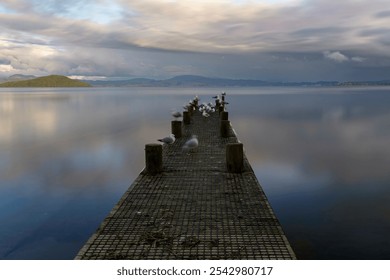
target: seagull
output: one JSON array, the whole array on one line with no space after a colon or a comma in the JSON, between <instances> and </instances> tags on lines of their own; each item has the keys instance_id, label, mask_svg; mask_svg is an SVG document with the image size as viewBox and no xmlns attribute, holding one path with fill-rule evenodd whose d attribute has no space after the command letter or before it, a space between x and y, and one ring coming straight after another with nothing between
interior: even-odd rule
<instances>
[{"instance_id":1,"label":"seagull","mask_svg":"<svg viewBox=\"0 0 390 280\"><path fill-rule=\"evenodd\" d=\"M210 116L205 109L203 112L202 110L202 116L206 118Z\"/></svg>"},{"instance_id":2,"label":"seagull","mask_svg":"<svg viewBox=\"0 0 390 280\"><path fill-rule=\"evenodd\" d=\"M222 100L220 95L217 95L211 98L217 99L216 100L216 104L217 104Z\"/></svg>"},{"instance_id":3,"label":"seagull","mask_svg":"<svg viewBox=\"0 0 390 280\"><path fill-rule=\"evenodd\" d=\"M182 114L181 113L177 111L173 111L172 114L172 116L176 119L182 117Z\"/></svg>"},{"instance_id":4,"label":"seagull","mask_svg":"<svg viewBox=\"0 0 390 280\"><path fill-rule=\"evenodd\" d=\"M163 142L165 144L171 144L175 142L175 138L174 134L170 134L170 135L161 139L157 139L157 141Z\"/></svg>"},{"instance_id":5,"label":"seagull","mask_svg":"<svg viewBox=\"0 0 390 280\"><path fill-rule=\"evenodd\" d=\"M184 152L185 151L188 152L196 148L197 148L199 143L196 135L192 135L191 139L190 139L184 144L182 148Z\"/></svg>"}]
</instances>

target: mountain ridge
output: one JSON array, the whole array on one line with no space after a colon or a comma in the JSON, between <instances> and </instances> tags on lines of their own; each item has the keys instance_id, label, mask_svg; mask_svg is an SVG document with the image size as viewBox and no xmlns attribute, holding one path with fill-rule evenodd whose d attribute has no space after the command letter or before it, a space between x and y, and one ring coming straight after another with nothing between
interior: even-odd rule
<instances>
[{"instance_id":1,"label":"mountain ridge","mask_svg":"<svg viewBox=\"0 0 390 280\"><path fill-rule=\"evenodd\" d=\"M390 85L390 80L382 81L343 82L335 81L298 82L273 82L260 80L244 79L213 78L195 75L181 75L170 78L161 80L141 78L128 79L126 80L112 81L102 80L98 81L84 80L93 86L104 87L224 87L251 87L274 86L313 86L318 87L325 86L323 87L342 86L377 86Z\"/></svg>"},{"instance_id":2,"label":"mountain ridge","mask_svg":"<svg viewBox=\"0 0 390 280\"><path fill-rule=\"evenodd\" d=\"M365 86L390 86L390 80L376 81L349 81L345 82L333 81L299 82L277 82L249 79L241 79L215 78L196 75L181 75L166 79L135 78L120 80L90 80L86 79L80 80L74 80L65 76L57 75L52 75L40 77L30 75L16 74L0 80L0 87L84 87L88 86L101 87L252 87L277 86L281 87L285 86L300 87L320 87Z\"/></svg>"}]
</instances>

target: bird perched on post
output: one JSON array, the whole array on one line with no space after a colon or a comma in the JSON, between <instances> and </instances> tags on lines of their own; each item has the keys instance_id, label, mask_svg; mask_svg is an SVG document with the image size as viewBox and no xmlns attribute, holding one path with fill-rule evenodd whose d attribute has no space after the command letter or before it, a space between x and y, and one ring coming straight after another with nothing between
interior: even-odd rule
<instances>
[{"instance_id":1,"label":"bird perched on post","mask_svg":"<svg viewBox=\"0 0 390 280\"><path fill-rule=\"evenodd\" d=\"M170 134L170 135L161 139L158 139L156 140L165 144L171 144L175 142L175 138L174 134Z\"/></svg>"},{"instance_id":2,"label":"bird perched on post","mask_svg":"<svg viewBox=\"0 0 390 280\"><path fill-rule=\"evenodd\" d=\"M176 119L182 117L182 114L181 113L177 111L173 111L172 114L172 116Z\"/></svg>"},{"instance_id":3,"label":"bird perched on post","mask_svg":"<svg viewBox=\"0 0 390 280\"><path fill-rule=\"evenodd\" d=\"M193 150L198 147L199 143L199 142L196 135L192 135L191 139L190 139L183 145L182 150L186 152L189 152Z\"/></svg>"}]
</instances>

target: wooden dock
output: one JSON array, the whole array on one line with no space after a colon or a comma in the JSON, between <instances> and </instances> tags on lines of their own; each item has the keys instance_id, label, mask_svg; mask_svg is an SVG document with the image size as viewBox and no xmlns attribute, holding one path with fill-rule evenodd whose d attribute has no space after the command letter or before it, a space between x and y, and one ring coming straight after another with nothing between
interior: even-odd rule
<instances>
[{"instance_id":1,"label":"wooden dock","mask_svg":"<svg viewBox=\"0 0 390 280\"><path fill-rule=\"evenodd\" d=\"M226 144L239 142L237 136L229 124L227 137L220 137L220 117L218 111L206 119L197 111L191 117L191 124L182 124L182 136L170 145L164 145L162 150L163 168L162 172L152 175L143 171L79 252L75 259L140 259L144 260L193 259L295 259L296 257L245 155L243 159L243 172L233 173L227 171L226 162ZM199 146L190 154L182 151L182 145L194 134L198 136Z\"/></svg>"}]
</instances>

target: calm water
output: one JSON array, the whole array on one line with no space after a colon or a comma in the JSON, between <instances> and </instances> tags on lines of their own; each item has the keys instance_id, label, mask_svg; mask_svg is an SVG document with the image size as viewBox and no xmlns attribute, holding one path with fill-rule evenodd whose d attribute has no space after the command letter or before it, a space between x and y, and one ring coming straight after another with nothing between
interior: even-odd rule
<instances>
[{"instance_id":1,"label":"calm water","mask_svg":"<svg viewBox=\"0 0 390 280\"><path fill-rule=\"evenodd\" d=\"M0 259L72 259L144 167L144 145L170 132L171 109L178 109L197 93L207 103L220 89L91 88L93 89L0 89ZM247 155L285 231L299 258L308 259L390 259L390 147L390 88L323 89L319 88L265 88L247 89L224 89L228 94L230 120L244 146Z\"/></svg>"}]
</instances>

